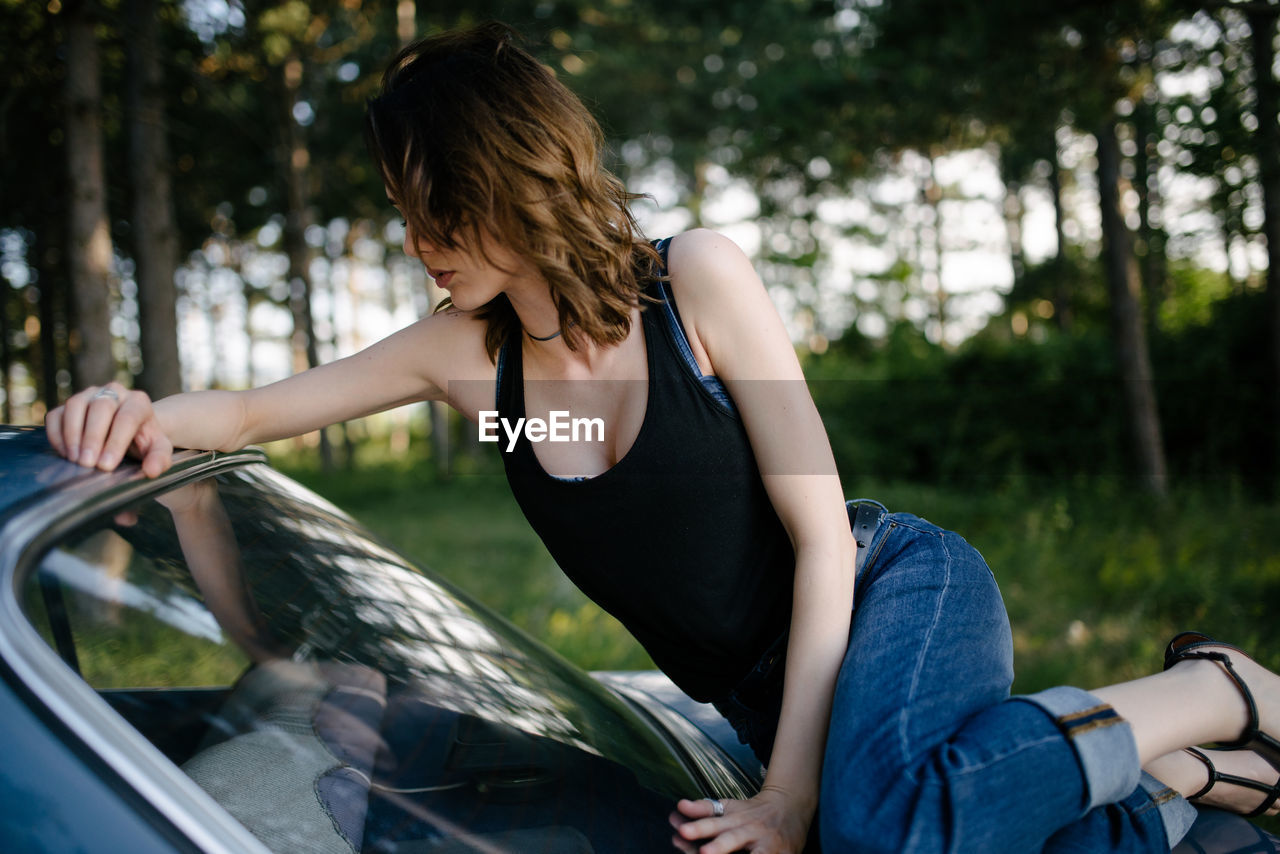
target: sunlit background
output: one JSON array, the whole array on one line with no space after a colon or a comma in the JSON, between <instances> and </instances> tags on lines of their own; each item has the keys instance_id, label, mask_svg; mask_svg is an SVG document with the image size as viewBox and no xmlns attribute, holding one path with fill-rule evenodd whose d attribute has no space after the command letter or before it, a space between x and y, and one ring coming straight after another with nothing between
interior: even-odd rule
<instances>
[{"instance_id":1,"label":"sunlit background","mask_svg":"<svg viewBox=\"0 0 1280 854\"><path fill-rule=\"evenodd\" d=\"M493 18L507 21L601 119L613 168L642 199L634 210L650 238L704 225L730 235L753 259L790 331L831 438L845 487L962 531L994 567L1014 623L1020 688L1103 684L1156 668L1164 637L1186 627L1223 634L1278 663L1280 577L1280 157L1275 48L1280 2L1124 0L1047 4L1011 0L560 0L544 2L353 0L0 0L0 421L36 423L73 389L114 378L152 392L257 386L354 351L430 312L441 296L400 248L402 230L363 148L362 110L395 50L417 37ZM416 405L271 449L274 458L417 558L441 571L581 665L603 668L647 666L643 650L559 573L494 474L501 470L442 409Z\"/></svg>"},{"instance_id":2,"label":"sunlit background","mask_svg":"<svg viewBox=\"0 0 1280 854\"><path fill-rule=\"evenodd\" d=\"M390 56L416 37L493 18L506 20L601 119L610 164L638 194L635 213L650 238L705 225L731 236L753 259L800 352L844 467L911 479L1000 474L1126 474L1159 495L1181 476L1271 482L1280 467L1280 284L1280 211L1275 70L1277 4L1130 0L1028 10L1025 3L867 0L680 3L637 0L420 4L407 0L0 0L4 96L0 100L0 268L5 284L0 329L0 419L34 423L74 388L116 379L151 392L256 386L353 352L430 312L442 296L400 247L403 232L363 148L363 111ZM328 466L368 435L400 454L417 445L444 470L460 428L442 411L420 405L308 437ZM890 435L904 464L881 454Z\"/></svg>"}]
</instances>

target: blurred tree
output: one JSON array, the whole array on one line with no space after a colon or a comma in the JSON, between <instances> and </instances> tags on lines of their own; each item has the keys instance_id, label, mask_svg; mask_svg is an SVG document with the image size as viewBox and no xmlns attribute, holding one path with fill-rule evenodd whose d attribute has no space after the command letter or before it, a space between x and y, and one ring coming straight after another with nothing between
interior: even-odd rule
<instances>
[{"instance_id":1,"label":"blurred tree","mask_svg":"<svg viewBox=\"0 0 1280 854\"><path fill-rule=\"evenodd\" d=\"M132 195L132 233L136 273L142 367L139 385L155 399L182 391L177 330L175 275L177 266L178 242L170 176L171 165L163 87L159 29L161 16L171 19L176 10L152 0L128 0L126 10L128 63L127 74L129 121L129 158Z\"/></svg>"},{"instance_id":2,"label":"blurred tree","mask_svg":"<svg viewBox=\"0 0 1280 854\"><path fill-rule=\"evenodd\" d=\"M1171 103L1169 146L1176 142L1179 165L1190 173L1211 179L1215 188L1208 201L1220 224L1227 261L1226 274L1233 290L1242 293L1254 285L1248 249L1261 235L1267 259L1262 287L1269 293L1271 326L1268 347L1272 393L1270 420L1273 436L1280 436L1280 165L1274 47L1280 5L1266 2L1210 3L1207 11L1195 16L1196 29L1179 42L1167 66L1185 76L1210 80L1208 92L1189 91ZM1280 460L1280 447L1271 447L1265 452Z\"/></svg>"},{"instance_id":3,"label":"blurred tree","mask_svg":"<svg viewBox=\"0 0 1280 854\"><path fill-rule=\"evenodd\" d=\"M1223 32L1221 46L1196 48L1196 61L1208 64L1215 49L1240 66L1209 89L1215 120L1188 99L1189 119L1179 118L1181 102L1153 87L1153 75L1169 69L1165 35L1169 22L1191 15L1195 4L1169 0L1071 3L1048 7L1005 1L717 0L694 4L663 0L560 0L514 8L501 0L422 5L408 0L231 0L223 5L159 0L160 97L168 111L178 242L183 251L206 248L196 266L243 282L250 306L270 301L293 308L305 355L299 367L325 355L309 316L313 284L326 306L334 217L369 218L379 243L390 214L361 142L361 113L385 62L406 39L494 17L506 19L531 38L530 45L602 118L619 172L650 187L672 187L694 224L727 222L719 187L745 188L739 217L761 225L761 269L767 281L793 285L786 298L833 338L847 318L825 319L819 286L837 239L898 252L886 270L854 280L878 286L841 299L877 305L892 328L909 301L945 295L922 286L941 271L942 226L957 188L942 185L930 161L979 144L999 153L1012 262L1020 277L1009 307L1083 334L1105 325L1108 292L1086 236L1069 246L1062 211L1081 135L1113 122L1120 148L1114 197L1134 212L1149 314L1160 309L1159 281L1199 288L1206 278L1175 269L1161 277L1159 169L1201 169L1177 160L1197 130L1218 145L1203 172L1219 177L1228 240L1261 242L1244 214L1257 215L1254 137L1243 123L1255 113L1248 46L1243 37ZM32 279L6 289L12 359L32 366L43 398L56 401L65 345L66 215L63 170L32 169L41 154L65 146L63 65L66 5L0 0L0 68L12 85L0 97L0 231L12 230ZM1047 264L1029 265L1019 255L1020 200L1031 186L1046 186L1057 210L1058 247ZM103 0L97 31L109 76L137 31L119 16L135 0ZM107 196L115 232L123 246L154 230L113 183ZM826 199L864 198L877 224L831 225L817 211ZM246 260L258 253L292 259L288 277L307 289L306 299L291 301L277 274L254 276ZM908 206L869 198L876 178L908 172L917 192ZM107 83L108 161L123 164L125 147ZM1120 216L1108 217L1109 246L1136 240ZM1243 6L1195 18L1245 23ZM932 307L936 323L950 323L959 300ZM1132 292L1132 262L1122 269L1122 294ZM217 311L224 310L204 291L188 295ZM1167 300L1162 318L1185 311ZM130 247L143 277L143 249Z\"/></svg>"},{"instance_id":4,"label":"blurred tree","mask_svg":"<svg viewBox=\"0 0 1280 854\"><path fill-rule=\"evenodd\" d=\"M858 75L856 17L846 3L816 0L759 3L719 0L694 4L651 0L624 4L558 4L538 25L547 35L546 58L599 115L620 156L616 165L629 183L652 187L687 213L686 226L722 226L749 221L761 236L757 265L767 283L784 288L798 327L830 324L834 335L846 321L825 316L831 301L820 290L838 232L817 215L822 200L848 197L850 181L888 167L877 155L882 135L916 115L910 103L863 96L864 90L885 85L883 80ZM897 280L892 292L903 299L936 299L936 290L924 295L918 268L908 267L909 275ZM725 203L727 186L742 203L733 211ZM936 240L936 230L920 236Z\"/></svg>"},{"instance_id":5,"label":"blurred tree","mask_svg":"<svg viewBox=\"0 0 1280 854\"><path fill-rule=\"evenodd\" d=\"M1185 38L1174 43L1162 66L1170 74L1207 79L1212 83L1204 93L1185 93L1169 100L1158 119L1164 130L1159 146L1187 173L1212 179L1215 191L1209 196L1209 208L1218 217L1224 250L1227 254L1226 276L1233 291L1243 290L1249 277L1246 271L1238 279L1235 274L1237 250L1253 237L1245 222L1245 211L1249 202L1247 190L1250 173L1256 176L1257 164L1253 154L1253 134L1246 125L1252 113L1252 67L1244 39L1232 31L1245 24L1239 11L1220 9L1214 15L1200 14L1193 20L1208 33L1203 39Z\"/></svg>"},{"instance_id":6,"label":"blurred tree","mask_svg":"<svg viewBox=\"0 0 1280 854\"><path fill-rule=\"evenodd\" d=\"M1167 491L1167 473L1148 344L1141 311L1141 281L1128 227L1124 220L1119 196L1121 155L1114 120L1103 122L1096 132L1100 203L1104 236L1104 266L1110 294L1113 348L1120 371L1121 387L1135 448L1148 488L1159 495Z\"/></svg>"},{"instance_id":7,"label":"blurred tree","mask_svg":"<svg viewBox=\"0 0 1280 854\"><path fill-rule=\"evenodd\" d=\"M73 373L77 385L102 384L116 378L109 326L109 303L113 258L113 251L107 209L103 146L102 103L97 32L99 5L93 0L69 0L63 18L66 28L66 149L71 188L69 252L75 323L72 341Z\"/></svg>"},{"instance_id":8,"label":"blurred tree","mask_svg":"<svg viewBox=\"0 0 1280 854\"><path fill-rule=\"evenodd\" d=\"M1145 481L1158 494L1166 489L1166 468L1139 300L1140 286L1129 233L1120 207L1122 173L1116 131L1115 103L1133 96L1140 79L1130 65L1138 44L1155 40L1192 8L1179 0L1071 3L1045 8L1008 0L977 3L941 2L937 0L884 0L862 8L872 46L864 53L876 63L900 63L899 86L892 97L914 101L953 129L977 119L985 126L1003 128L1010 137L1032 125L1045 136L1060 112L1070 107L1078 124L1094 134L1098 147L1098 172L1108 287L1111 298L1113 341L1118 373L1125 393L1135 449Z\"/></svg>"},{"instance_id":9,"label":"blurred tree","mask_svg":"<svg viewBox=\"0 0 1280 854\"><path fill-rule=\"evenodd\" d=\"M1149 333L1155 333L1159 328L1161 309L1168 294L1167 267L1167 234L1163 225L1157 104L1159 99L1158 87L1150 72L1151 47L1143 42L1138 55L1144 66L1139 73L1145 80L1137 87L1139 94L1131 112L1133 135L1133 177L1131 182L1138 198L1136 209L1139 224L1137 234L1136 250L1140 260L1140 271L1146 310L1146 327Z\"/></svg>"},{"instance_id":10,"label":"blurred tree","mask_svg":"<svg viewBox=\"0 0 1280 854\"><path fill-rule=\"evenodd\" d=\"M350 194L352 150L363 146L357 123L316 122L324 103L334 94L325 90L331 80L354 79L340 68L348 62L353 67L369 44L379 40L378 15L387 23L386 9L347 0L305 3L298 0L244 2L244 26L229 26L209 40L201 66L208 87L229 85L237 114L255 126L251 144L259 149L258 164L264 157L275 168L241 173L246 184L221 187L222 199L253 197L255 192L262 194L261 206L283 214L283 246L288 259L288 304L293 320L294 371L319 365L318 343L312 309L312 241L309 230L325 220L324 211L317 209L316 187L327 187L329 200ZM326 430L320 433L321 456L326 469L332 465L332 450ZM216 168L223 158L216 152L206 152L209 165ZM358 184L366 173L353 172ZM315 139L328 132L328 140Z\"/></svg>"},{"instance_id":11,"label":"blurred tree","mask_svg":"<svg viewBox=\"0 0 1280 854\"><path fill-rule=\"evenodd\" d=\"M1256 151L1264 212L1263 229L1266 240L1268 262L1266 280L1271 303L1271 355L1273 375L1276 383L1276 396L1273 402L1273 425L1276 437L1280 437L1280 127L1277 123L1277 89L1274 71L1275 58L1274 47L1280 6L1267 3L1248 3L1244 7L1251 33L1250 42L1254 75L1256 136L1257 140Z\"/></svg>"}]
</instances>

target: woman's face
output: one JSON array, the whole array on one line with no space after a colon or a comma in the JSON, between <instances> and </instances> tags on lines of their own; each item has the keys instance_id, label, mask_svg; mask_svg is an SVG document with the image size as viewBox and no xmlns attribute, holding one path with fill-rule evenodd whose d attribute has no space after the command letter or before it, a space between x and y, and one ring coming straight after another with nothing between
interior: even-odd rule
<instances>
[{"instance_id":1,"label":"woman's face","mask_svg":"<svg viewBox=\"0 0 1280 854\"><path fill-rule=\"evenodd\" d=\"M446 249L435 247L424 239L417 238L410 225L406 222L403 249L406 255L420 259L436 285L448 292L454 305L463 310L470 310L481 307L498 295L527 282L536 275L530 266L485 230L480 246L471 246L464 242L454 247Z\"/></svg>"}]
</instances>

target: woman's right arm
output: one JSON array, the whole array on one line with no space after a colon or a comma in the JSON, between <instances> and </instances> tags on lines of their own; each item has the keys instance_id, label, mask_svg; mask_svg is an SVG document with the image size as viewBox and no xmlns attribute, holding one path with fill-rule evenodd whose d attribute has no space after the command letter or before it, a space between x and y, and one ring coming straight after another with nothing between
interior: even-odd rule
<instances>
[{"instance_id":1,"label":"woman's right arm","mask_svg":"<svg viewBox=\"0 0 1280 854\"><path fill-rule=\"evenodd\" d=\"M267 386L245 391L202 391L174 395L152 403L145 393L127 390L118 383L84 389L50 412L46 420L49 441L60 454L83 465L112 471L128 452L142 460L143 472L152 477L167 469L174 446L230 451L252 444L290 437L413 401L444 399L449 377L473 377L477 369L475 362L478 321L461 312L443 312L424 319L351 356L308 370Z\"/></svg>"}]
</instances>

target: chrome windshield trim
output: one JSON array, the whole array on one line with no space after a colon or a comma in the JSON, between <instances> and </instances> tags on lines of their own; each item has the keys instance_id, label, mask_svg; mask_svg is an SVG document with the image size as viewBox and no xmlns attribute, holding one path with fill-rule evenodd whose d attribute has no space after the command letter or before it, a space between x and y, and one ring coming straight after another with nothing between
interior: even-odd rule
<instances>
[{"instance_id":1,"label":"chrome windshield trim","mask_svg":"<svg viewBox=\"0 0 1280 854\"><path fill-rule=\"evenodd\" d=\"M252 449L232 453L182 452L168 471L154 479L146 479L136 468L78 480L60 491L41 496L6 520L0 528L0 656L22 684L47 710L199 849L220 854L271 854L265 846L125 720L61 660L29 622L20 607L19 590L40 555L60 536L91 518L186 481L267 459L260 450Z\"/></svg>"},{"instance_id":2,"label":"chrome windshield trim","mask_svg":"<svg viewBox=\"0 0 1280 854\"><path fill-rule=\"evenodd\" d=\"M689 776L699 783L707 796L715 796L748 799L757 792L758 786L743 769L716 747L713 741L679 713L648 692L610 679L602 679L596 674L596 681L630 707L671 749ZM713 774L709 762L718 773Z\"/></svg>"}]
</instances>

